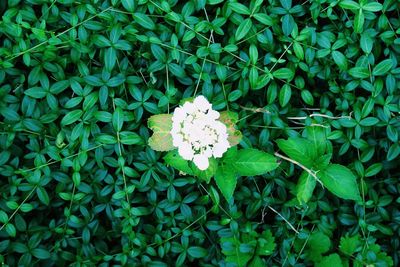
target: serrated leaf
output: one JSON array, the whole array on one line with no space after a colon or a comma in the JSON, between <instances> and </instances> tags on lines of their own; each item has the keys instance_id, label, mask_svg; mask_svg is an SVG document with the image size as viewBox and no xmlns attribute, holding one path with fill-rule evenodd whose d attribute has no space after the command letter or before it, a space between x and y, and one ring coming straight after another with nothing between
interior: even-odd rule
<instances>
[{"instance_id":1,"label":"serrated leaf","mask_svg":"<svg viewBox=\"0 0 400 267\"><path fill-rule=\"evenodd\" d=\"M353 255L362 244L361 243L359 234L352 237L351 237L347 235L340 238L340 242L339 249L345 254L349 256Z\"/></svg>"},{"instance_id":2,"label":"serrated leaf","mask_svg":"<svg viewBox=\"0 0 400 267\"><path fill-rule=\"evenodd\" d=\"M164 157L164 160L166 164L184 173L189 175L193 175L194 173L192 169L191 169L189 165L189 161L186 160L182 158L179 154L177 150L171 150L173 151L169 151Z\"/></svg>"},{"instance_id":3,"label":"serrated leaf","mask_svg":"<svg viewBox=\"0 0 400 267\"><path fill-rule=\"evenodd\" d=\"M296 194L297 198L300 203L307 203L311 198L316 185L316 179L311 174L306 171L303 171L298 181L296 188Z\"/></svg>"},{"instance_id":4,"label":"serrated leaf","mask_svg":"<svg viewBox=\"0 0 400 267\"><path fill-rule=\"evenodd\" d=\"M220 117L219 120L226 125L227 129L228 137L228 141L230 145L230 146L234 146L238 144L241 140L242 138L242 134L236 127L236 123L238 120L238 114L234 112L228 111L224 111L220 113Z\"/></svg>"},{"instance_id":5,"label":"serrated leaf","mask_svg":"<svg viewBox=\"0 0 400 267\"><path fill-rule=\"evenodd\" d=\"M230 263L234 263L236 267L243 267L247 266L247 263L252 259L253 255L252 251L248 252L243 252L240 250L240 246L242 245L241 241L236 237L223 237L220 242L221 246L221 250L222 252L225 256L225 261ZM256 244L255 239L252 245L254 248Z\"/></svg>"},{"instance_id":6,"label":"serrated leaf","mask_svg":"<svg viewBox=\"0 0 400 267\"><path fill-rule=\"evenodd\" d=\"M207 183L209 183L212 177L214 177L215 174L217 170L218 165L217 160L213 158L209 158L209 167L205 170L201 171L203 170L198 169L196 165L195 164L191 162L190 164L194 175L198 177Z\"/></svg>"},{"instance_id":7,"label":"serrated leaf","mask_svg":"<svg viewBox=\"0 0 400 267\"><path fill-rule=\"evenodd\" d=\"M172 128L172 114L160 114L151 116L148 120L148 127L153 131L153 135L149 138L148 142L150 146L153 150L160 151L168 151L174 149L170 132Z\"/></svg>"},{"instance_id":8,"label":"serrated leaf","mask_svg":"<svg viewBox=\"0 0 400 267\"><path fill-rule=\"evenodd\" d=\"M288 140L278 139L276 142L279 148L287 155L292 159L310 169L311 169L314 164L314 161L317 155L317 152L312 142L304 138L289 138Z\"/></svg>"},{"instance_id":9,"label":"serrated leaf","mask_svg":"<svg viewBox=\"0 0 400 267\"><path fill-rule=\"evenodd\" d=\"M233 195L236 186L237 180L237 176L232 166L226 165L222 165L220 166L219 166L215 174L215 180L218 187L227 201L230 201Z\"/></svg>"},{"instance_id":10,"label":"serrated leaf","mask_svg":"<svg viewBox=\"0 0 400 267\"><path fill-rule=\"evenodd\" d=\"M328 190L340 198L358 201L362 200L361 198L358 186L355 175L347 168L341 165L337 164L330 164L327 168L317 173L317 176Z\"/></svg>"},{"instance_id":11,"label":"serrated leaf","mask_svg":"<svg viewBox=\"0 0 400 267\"><path fill-rule=\"evenodd\" d=\"M318 267L343 267L343 265L342 261L340 257L337 253L334 253L327 256L324 256L321 261L316 264L315 266Z\"/></svg>"},{"instance_id":12,"label":"serrated leaf","mask_svg":"<svg viewBox=\"0 0 400 267\"><path fill-rule=\"evenodd\" d=\"M254 254L258 255L267 256L273 254L274 251L276 247L275 239L271 231L270 230L266 230L262 232L257 241L257 246L256 253Z\"/></svg>"},{"instance_id":13,"label":"serrated leaf","mask_svg":"<svg viewBox=\"0 0 400 267\"><path fill-rule=\"evenodd\" d=\"M229 161L232 166L240 176L250 176L261 175L271 171L277 168L278 164L275 157L269 154L259 150L251 148L243 149L237 151L236 156Z\"/></svg>"},{"instance_id":14,"label":"serrated leaf","mask_svg":"<svg viewBox=\"0 0 400 267\"><path fill-rule=\"evenodd\" d=\"M327 140L324 128L319 126L308 126L305 128L306 138L311 141L313 145L313 149L315 149L317 154L321 156L321 155L325 154L326 149L327 145Z\"/></svg>"},{"instance_id":15,"label":"serrated leaf","mask_svg":"<svg viewBox=\"0 0 400 267\"><path fill-rule=\"evenodd\" d=\"M320 261L322 258L322 254L328 251L329 251L331 244L330 238L321 232L315 232L310 235L310 236L306 245L307 246L306 255L307 258L315 262Z\"/></svg>"}]
</instances>

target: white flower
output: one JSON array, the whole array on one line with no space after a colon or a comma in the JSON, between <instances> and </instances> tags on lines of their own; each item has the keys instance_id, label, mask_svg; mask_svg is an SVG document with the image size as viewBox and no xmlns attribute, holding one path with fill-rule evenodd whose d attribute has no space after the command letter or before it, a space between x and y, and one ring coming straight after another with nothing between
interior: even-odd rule
<instances>
[{"instance_id":1,"label":"white flower","mask_svg":"<svg viewBox=\"0 0 400 267\"><path fill-rule=\"evenodd\" d=\"M222 156L229 147L227 129L224 123L217 120L220 116L219 112L212 110L212 106L204 96L198 96L192 102L185 102L182 106L175 108L172 120L173 121L171 133L173 140L173 145L178 148L178 152L183 159L188 160L192 160L197 167L201 170L206 170L209 165L209 158L213 157L217 158Z\"/></svg>"},{"instance_id":2,"label":"white flower","mask_svg":"<svg viewBox=\"0 0 400 267\"><path fill-rule=\"evenodd\" d=\"M202 154L197 154L195 155L194 156L193 161L197 167L201 170L206 170L208 168L209 164L208 157L206 155Z\"/></svg>"}]
</instances>

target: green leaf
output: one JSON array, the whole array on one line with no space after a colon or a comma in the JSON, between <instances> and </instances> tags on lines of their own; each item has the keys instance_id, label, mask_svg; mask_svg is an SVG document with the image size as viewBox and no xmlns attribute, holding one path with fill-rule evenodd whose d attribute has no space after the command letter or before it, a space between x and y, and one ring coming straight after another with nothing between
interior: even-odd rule
<instances>
[{"instance_id":1,"label":"green leaf","mask_svg":"<svg viewBox=\"0 0 400 267\"><path fill-rule=\"evenodd\" d=\"M24 91L24 94L36 99L40 99L45 97L47 95L47 91L44 88L40 87L34 87L29 89L28 89Z\"/></svg>"},{"instance_id":2,"label":"green leaf","mask_svg":"<svg viewBox=\"0 0 400 267\"><path fill-rule=\"evenodd\" d=\"M331 244L330 238L326 235L321 232L318 231L311 234L306 245L307 246L306 255L307 258L315 262L320 261L322 258L322 254L327 252L330 248Z\"/></svg>"},{"instance_id":3,"label":"green leaf","mask_svg":"<svg viewBox=\"0 0 400 267\"><path fill-rule=\"evenodd\" d=\"M8 217L7 213L3 212L5 211L0 210L0 222L4 224L7 223L8 219Z\"/></svg>"},{"instance_id":4,"label":"green leaf","mask_svg":"<svg viewBox=\"0 0 400 267\"><path fill-rule=\"evenodd\" d=\"M241 245L243 245L241 241L237 237L233 236L234 237L225 237L221 238L220 245L221 243L221 249L222 253L226 256L225 261L230 263L234 263L236 267L243 267L247 266L247 264L251 259L253 256L253 251L244 252L240 250ZM254 247L255 247L256 243L252 242L255 243L249 246Z\"/></svg>"},{"instance_id":5,"label":"green leaf","mask_svg":"<svg viewBox=\"0 0 400 267\"><path fill-rule=\"evenodd\" d=\"M278 164L275 157L269 154L259 150L251 148L239 150L238 151L235 157L229 161L238 174L242 176L250 176L261 175L271 171L277 168Z\"/></svg>"},{"instance_id":6,"label":"green leaf","mask_svg":"<svg viewBox=\"0 0 400 267\"><path fill-rule=\"evenodd\" d=\"M354 30L356 33L360 33L363 32L364 21L365 19L364 14L362 10L363 9L359 9L359 10L356 15L354 21Z\"/></svg>"},{"instance_id":7,"label":"green leaf","mask_svg":"<svg viewBox=\"0 0 400 267\"><path fill-rule=\"evenodd\" d=\"M345 9L347 9L354 10L359 9L361 8L359 4L356 2L349 0L344 0L339 3L339 6Z\"/></svg>"},{"instance_id":8,"label":"green leaf","mask_svg":"<svg viewBox=\"0 0 400 267\"><path fill-rule=\"evenodd\" d=\"M365 79L363 78L368 78L370 75L368 68L364 67L354 67L349 70L349 74L354 77L356 78Z\"/></svg>"},{"instance_id":9,"label":"green leaf","mask_svg":"<svg viewBox=\"0 0 400 267\"><path fill-rule=\"evenodd\" d=\"M190 256L194 258L203 258L207 256L209 251L204 248L197 246L193 246L195 247L189 247L187 251Z\"/></svg>"},{"instance_id":10,"label":"green leaf","mask_svg":"<svg viewBox=\"0 0 400 267\"><path fill-rule=\"evenodd\" d=\"M347 235L340 238L340 243L339 247L340 251L344 253L345 255L349 256L353 255L362 244L360 240L360 236L358 235L351 237Z\"/></svg>"},{"instance_id":11,"label":"green leaf","mask_svg":"<svg viewBox=\"0 0 400 267\"><path fill-rule=\"evenodd\" d=\"M240 3L236 2L230 2L228 6L236 13L244 15L250 15L250 11L248 7Z\"/></svg>"},{"instance_id":12,"label":"green leaf","mask_svg":"<svg viewBox=\"0 0 400 267\"><path fill-rule=\"evenodd\" d=\"M282 27L283 33L287 36L289 36L292 32L296 24L294 18L289 14L287 14L282 17Z\"/></svg>"},{"instance_id":13,"label":"green leaf","mask_svg":"<svg viewBox=\"0 0 400 267\"><path fill-rule=\"evenodd\" d=\"M122 5L127 11L132 12L135 10L135 0L121 0Z\"/></svg>"},{"instance_id":14,"label":"green leaf","mask_svg":"<svg viewBox=\"0 0 400 267\"><path fill-rule=\"evenodd\" d=\"M358 201L362 200L361 199L359 190L355 175L347 168L341 165L335 164L330 164L326 169L321 171L317 173L317 176L328 190L340 198Z\"/></svg>"},{"instance_id":15,"label":"green leaf","mask_svg":"<svg viewBox=\"0 0 400 267\"><path fill-rule=\"evenodd\" d=\"M398 155L400 155L400 147L399 143L395 143L391 145L388 151L387 156L387 160L390 161L391 161L397 158Z\"/></svg>"},{"instance_id":16,"label":"green leaf","mask_svg":"<svg viewBox=\"0 0 400 267\"><path fill-rule=\"evenodd\" d=\"M250 18L248 18L243 21L242 21L237 29L235 34L235 38L237 41L240 40L245 37L251 28L252 26L252 22Z\"/></svg>"},{"instance_id":17,"label":"green leaf","mask_svg":"<svg viewBox=\"0 0 400 267\"><path fill-rule=\"evenodd\" d=\"M362 126L366 126L365 127L376 125L379 121L379 119L374 117L368 117L363 119L358 123Z\"/></svg>"},{"instance_id":18,"label":"green leaf","mask_svg":"<svg viewBox=\"0 0 400 267\"><path fill-rule=\"evenodd\" d=\"M53 94L58 94L62 92L69 87L70 84L68 80L63 80L65 81L60 81L53 84L50 88L50 92Z\"/></svg>"},{"instance_id":19,"label":"green leaf","mask_svg":"<svg viewBox=\"0 0 400 267\"><path fill-rule=\"evenodd\" d=\"M33 210L33 208L32 204L26 203L25 203L20 206L20 210L23 212L29 212Z\"/></svg>"},{"instance_id":20,"label":"green leaf","mask_svg":"<svg viewBox=\"0 0 400 267\"><path fill-rule=\"evenodd\" d=\"M44 204L48 206L50 201L47 191L42 187L40 185L38 188L37 186L36 192L40 201Z\"/></svg>"},{"instance_id":21,"label":"green leaf","mask_svg":"<svg viewBox=\"0 0 400 267\"><path fill-rule=\"evenodd\" d=\"M105 53L104 56L104 61L106 70L110 71L111 72L114 67L117 60L117 52L115 48L111 47L109 48L107 48Z\"/></svg>"},{"instance_id":22,"label":"green leaf","mask_svg":"<svg viewBox=\"0 0 400 267\"><path fill-rule=\"evenodd\" d=\"M125 145L133 145L144 144L142 137L136 133L127 131L123 131L119 133L121 143Z\"/></svg>"},{"instance_id":23,"label":"green leaf","mask_svg":"<svg viewBox=\"0 0 400 267\"><path fill-rule=\"evenodd\" d=\"M16 229L14 225L10 223L8 223L5 227L5 229L9 236L14 237L16 236Z\"/></svg>"},{"instance_id":24,"label":"green leaf","mask_svg":"<svg viewBox=\"0 0 400 267\"><path fill-rule=\"evenodd\" d=\"M101 134L97 136L96 137L96 141L97 141L103 144L116 144L117 142L117 138L111 135L105 134Z\"/></svg>"},{"instance_id":25,"label":"green leaf","mask_svg":"<svg viewBox=\"0 0 400 267\"><path fill-rule=\"evenodd\" d=\"M266 266L262 259L259 256L255 256L251 262L249 263L248 267L257 267Z\"/></svg>"},{"instance_id":26,"label":"green leaf","mask_svg":"<svg viewBox=\"0 0 400 267\"><path fill-rule=\"evenodd\" d=\"M186 73L184 69L184 68L179 65L174 63L171 63L167 66L169 66L169 71L170 69L171 73L177 77L181 78L185 78L186 77Z\"/></svg>"},{"instance_id":27,"label":"green leaf","mask_svg":"<svg viewBox=\"0 0 400 267\"><path fill-rule=\"evenodd\" d=\"M293 79L294 75L294 71L288 68L281 68L273 72L273 76L278 79L280 79L289 80L289 81Z\"/></svg>"},{"instance_id":28,"label":"green leaf","mask_svg":"<svg viewBox=\"0 0 400 267\"><path fill-rule=\"evenodd\" d=\"M317 151L316 151L312 142L304 138L290 138L287 140L279 139L276 141L279 148L287 155L292 159L310 169L311 169L314 164L314 161L317 156Z\"/></svg>"},{"instance_id":29,"label":"green leaf","mask_svg":"<svg viewBox=\"0 0 400 267\"><path fill-rule=\"evenodd\" d=\"M249 52L250 60L252 64L256 64L258 60L258 51L256 46L252 44L251 46L250 44Z\"/></svg>"},{"instance_id":30,"label":"green leaf","mask_svg":"<svg viewBox=\"0 0 400 267\"><path fill-rule=\"evenodd\" d=\"M318 267L343 267L343 265L342 261L340 257L337 253L333 253L328 256L324 256L321 261L316 264L315 266Z\"/></svg>"},{"instance_id":31,"label":"green leaf","mask_svg":"<svg viewBox=\"0 0 400 267\"><path fill-rule=\"evenodd\" d=\"M105 83L98 77L93 75L89 76L84 77L85 82L90 85L95 86L101 86Z\"/></svg>"},{"instance_id":32,"label":"green leaf","mask_svg":"<svg viewBox=\"0 0 400 267\"><path fill-rule=\"evenodd\" d=\"M113 115L112 122L114 130L118 132L122 129L124 121L124 115L122 109L119 107L117 107L114 112Z\"/></svg>"},{"instance_id":33,"label":"green leaf","mask_svg":"<svg viewBox=\"0 0 400 267\"><path fill-rule=\"evenodd\" d=\"M232 197L236 186L237 180L237 176L232 166L228 165L220 165L217 170L214 178L217 185L219 189L222 193L226 200L229 201Z\"/></svg>"},{"instance_id":34,"label":"green leaf","mask_svg":"<svg viewBox=\"0 0 400 267\"><path fill-rule=\"evenodd\" d=\"M390 71L393 66L392 60L390 59L386 59L381 62L374 67L372 73L375 76L380 76L384 75L388 72Z\"/></svg>"},{"instance_id":35,"label":"green leaf","mask_svg":"<svg viewBox=\"0 0 400 267\"><path fill-rule=\"evenodd\" d=\"M209 167L205 170L203 171L197 168L197 167L192 161L190 165L194 175L198 177L207 183L209 183L211 179L216 173L218 165L217 160L213 158L209 158Z\"/></svg>"},{"instance_id":36,"label":"green leaf","mask_svg":"<svg viewBox=\"0 0 400 267\"><path fill-rule=\"evenodd\" d=\"M145 14L141 13L134 13L133 16L134 20L140 25L146 29L153 30L154 30L156 26L152 20Z\"/></svg>"},{"instance_id":37,"label":"green leaf","mask_svg":"<svg viewBox=\"0 0 400 267\"><path fill-rule=\"evenodd\" d=\"M371 37L368 34L364 33L361 36L360 41L360 45L363 51L367 54L371 53L373 45L373 41Z\"/></svg>"},{"instance_id":38,"label":"green leaf","mask_svg":"<svg viewBox=\"0 0 400 267\"><path fill-rule=\"evenodd\" d=\"M258 255L267 256L273 254L274 251L276 247L275 239L271 231L270 230L266 230L262 232L257 241L257 249L255 254Z\"/></svg>"},{"instance_id":39,"label":"green leaf","mask_svg":"<svg viewBox=\"0 0 400 267\"><path fill-rule=\"evenodd\" d=\"M61 122L61 125L64 126L69 125L75 122L80 119L81 115L82 117L83 111L78 109L76 110L71 111L64 116Z\"/></svg>"},{"instance_id":40,"label":"green leaf","mask_svg":"<svg viewBox=\"0 0 400 267\"><path fill-rule=\"evenodd\" d=\"M6 118L8 120L12 121L16 121L20 120L20 117L18 113L14 110L10 108L6 107L0 107L0 114Z\"/></svg>"},{"instance_id":41,"label":"green leaf","mask_svg":"<svg viewBox=\"0 0 400 267\"><path fill-rule=\"evenodd\" d=\"M300 177L296 187L296 194L297 198L300 203L307 203L311 198L316 185L316 179L311 174L306 171L303 171Z\"/></svg>"},{"instance_id":42,"label":"green leaf","mask_svg":"<svg viewBox=\"0 0 400 267\"><path fill-rule=\"evenodd\" d=\"M47 259L51 257L51 254L46 250L40 248L36 248L32 250L31 251L32 255L37 258L40 259Z\"/></svg>"},{"instance_id":43,"label":"green leaf","mask_svg":"<svg viewBox=\"0 0 400 267\"><path fill-rule=\"evenodd\" d=\"M191 169L189 165L189 161L186 160L182 158L179 154L177 150L171 150L173 151L169 151L164 157L165 163L178 170L184 173L189 175L193 175L194 173L192 169Z\"/></svg>"},{"instance_id":44,"label":"green leaf","mask_svg":"<svg viewBox=\"0 0 400 267\"><path fill-rule=\"evenodd\" d=\"M282 107L286 106L289 102L291 98L292 93L291 88L288 84L284 84L282 88L279 93L279 102L281 107Z\"/></svg>"},{"instance_id":45,"label":"green leaf","mask_svg":"<svg viewBox=\"0 0 400 267\"><path fill-rule=\"evenodd\" d=\"M274 23L272 18L266 14L264 13L257 13L252 16L258 21L265 25L270 26L274 25L272 24Z\"/></svg>"},{"instance_id":46,"label":"green leaf","mask_svg":"<svg viewBox=\"0 0 400 267\"><path fill-rule=\"evenodd\" d=\"M341 71L347 70L348 66L347 58L340 52L338 51L332 51L332 56L335 62L338 66Z\"/></svg>"},{"instance_id":47,"label":"green leaf","mask_svg":"<svg viewBox=\"0 0 400 267\"><path fill-rule=\"evenodd\" d=\"M148 127L153 131L153 135L149 138L148 142L150 146L153 150L160 151L168 151L174 149L170 132L172 128L172 114L160 114L151 116L148 120Z\"/></svg>"},{"instance_id":48,"label":"green leaf","mask_svg":"<svg viewBox=\"0 0 400 267\"><path fill-rule=\"evenodd\" d=\"M362 6L362 9L366 11L374 12L378 12L382 10L383 6L383 5L377 2L371 2L369 3L368 3Z\"/></svg>"},{"instance_id":49,"label":"green leaf","mask_svg":"<svg viewBox=\"0 0 400 267\"><path fill-rule=\"evenodd\" d=\"M321 156L325 153L327 145L327 140L325 130L323 127L317 126L308 126L305 128L306 138L311 141L313 145L313 149L316 150L317 155Z\"/></svg>"},{"instance_id":50,"label":"green leaf","mask_svg":"<svg viewBox=\"0 0 400 267\"><path fill-rule=\"evenodd\" d=\"M293 49L296 56L301 60L305 59L304 58L304 53L303 46L297 42L296 41L293 45Z\"/></svg>"}]
</instances>

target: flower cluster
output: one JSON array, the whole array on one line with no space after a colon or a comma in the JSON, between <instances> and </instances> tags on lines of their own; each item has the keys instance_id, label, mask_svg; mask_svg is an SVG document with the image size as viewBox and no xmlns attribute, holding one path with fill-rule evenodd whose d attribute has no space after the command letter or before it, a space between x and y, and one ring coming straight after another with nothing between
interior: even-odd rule
<instances>
[{"instance_id":1,"label":"flower cluster","mask_svg":"<svg viewBox=\"0 0 400 267\"><path fill-rule=\"evenodd\" d=\"M173 140L173 145L178 148L179 155L186 160L191 160L201 170L207 169L209 165L209 157L219 158L226 152L229 147L227 128L223 123L218 120L220 115L218 111L212 110L212 106L204 96L197 96L193 102L187 102L175 109L172 119L172 128L171 133Z\"/></svg>"}]
</instances>

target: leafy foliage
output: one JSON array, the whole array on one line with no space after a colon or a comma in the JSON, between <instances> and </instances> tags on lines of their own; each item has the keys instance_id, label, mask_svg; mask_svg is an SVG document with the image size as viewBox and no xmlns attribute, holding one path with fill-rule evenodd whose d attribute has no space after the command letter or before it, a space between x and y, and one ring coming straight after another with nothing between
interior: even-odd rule
<instances>
[{"instance_id":1,"label":"leafy foliage","mask_svg":"<svg viewBox=\"0 0 400 267\"><path fill-rule=\"evenodd\" d=\"M243 264L250 266L295 266L299 265L340 266L399 266L399 195L400 132L399 2L391 0L326 0L316 1L260 0L240 1L202 0L198 1L70 0L0 0L0 264L6 266L225 266ZM168 114L183 100L200 94L206 96L230 126L231 144L237 144L214 169L202 174L177 157L165 133L169 120L159 120L166 127L156 128L146 123L153 116ZM262 151L251 164L233 167L232 158L256 150ZM149 146L155 134L165 143L156 151ZM275 159L277 152L292 160ZM237 260L235 247L244 258ZM316 178L293 161L312 171Z\"/></svg>"}]
</instances>

